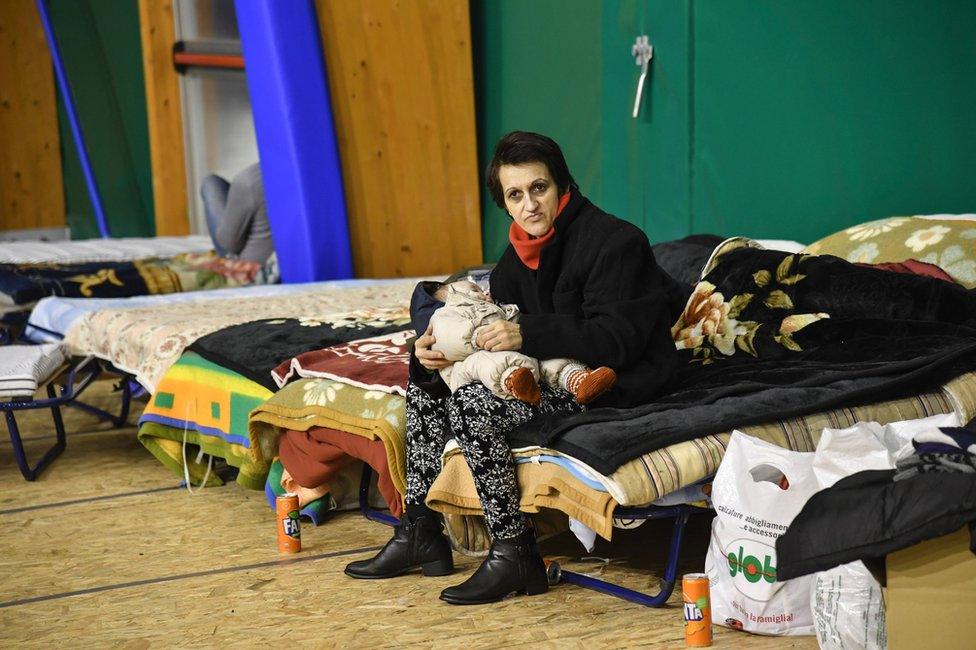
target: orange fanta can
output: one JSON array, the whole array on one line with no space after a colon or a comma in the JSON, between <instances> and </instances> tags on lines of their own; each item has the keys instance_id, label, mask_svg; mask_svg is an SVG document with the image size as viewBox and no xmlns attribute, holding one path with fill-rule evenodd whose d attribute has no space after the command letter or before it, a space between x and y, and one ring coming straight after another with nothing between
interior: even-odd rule
<instances>
[{"instance_id":1,"label":"orange fanta can","mask_svg":"<svg viewBox=\"0 0 976 650\"><path fill-rule=\"evenodd\" d=\"M291 492L277 496L276 503L277 535L278 551L284 553L297 553L301 551L301 542L299 504L299 497Z\"/></svg>"},{"instance_id":2,"label":"orange fanta can","mask_svg":"<svg viewBox=\"0 0 976 650\"><path fill-rule=\"evenodd\" d=\"M682 592L686 625L685 630L686 645L694 647L712 646L712 627L709 585L708 576L702 573L685 574L682 579Z\"/></svg>"}]
</instances>

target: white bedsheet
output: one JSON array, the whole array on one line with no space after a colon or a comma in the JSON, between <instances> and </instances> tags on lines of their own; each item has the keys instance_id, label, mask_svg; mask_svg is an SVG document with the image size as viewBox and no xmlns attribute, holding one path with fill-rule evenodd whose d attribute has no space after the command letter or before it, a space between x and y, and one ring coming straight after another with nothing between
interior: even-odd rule
<instances>
[{"instance_id":1,"label":"white bedsheet","mask_svg":"<svg viewBox=\"0 0 976 650\"><path fill-rule=\"evenodd\" d=\"M47 263L73 263L134 260L151 257L166 257L189 252L204 252L213 250L213 244L209 236L203 235L178 237L128 238L44 242L40 241L21 241L0 243L0 263L20 264Z\"/></svg>"},{"instance_id":2,"label":"white bedsheet","mask_svg":"<svg viewBox=\"0 0 976 650\"><path fill-rule=\"evenodd\" d=\"M799 253L806 245L793 240L758 239L757 239L756 242L766 249L771 250L781 251L789 253Z\"/></svg>"}]
</instances>

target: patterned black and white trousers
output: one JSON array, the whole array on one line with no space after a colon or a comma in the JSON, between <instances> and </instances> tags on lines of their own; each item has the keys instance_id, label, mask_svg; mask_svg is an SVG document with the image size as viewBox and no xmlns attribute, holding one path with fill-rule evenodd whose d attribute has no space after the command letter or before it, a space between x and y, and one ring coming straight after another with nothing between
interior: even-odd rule
<instances>
[{"instance_id":1,"label":"patterned black and white trousers","mask_svg":"<svg viewBox=\"0 0 976 650\"><path fill-rule=\"evenodd\" d=\"M408 384L406 399L406 467L407 479L405 500L407 504L421 505L441 468L441 456L447 439L455 438L473 474L476 489L484 511L489 532L493 539L516 537L528 528L525 518L519 509L519 492L512 453L506 441L506 433L540 413L559 411L577 412L583 409L568 392L541 385L541 404L536 407L517 400L505 400L498 397L480 383L474 383L459 387L451 397L437 399L412 383Z\"/></svg>"}]
</instances>

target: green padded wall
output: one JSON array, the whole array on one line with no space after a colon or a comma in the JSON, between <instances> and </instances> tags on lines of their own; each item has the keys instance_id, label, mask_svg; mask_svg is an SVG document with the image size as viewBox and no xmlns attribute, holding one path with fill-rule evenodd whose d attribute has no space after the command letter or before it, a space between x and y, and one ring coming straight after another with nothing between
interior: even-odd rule
<instances>
[{"instance_id":1,"label":"green padded wall","mask_svg":"<svg viewBox=\"0 0 976 650\"><path fill-rule=\"evenodd\" d=\"M134 0L57 0L49 2L51 17L73 93L112 236L152 236L155 231L154 223L146 105L137 4ZM66 219L74 239L98 237L99 233L66 117L59 98L59 119L66 203Z\"/></svg>"},{"instance_id":2,"label":"green padded wall","mask_svg":"<svg viewBox=\"0 0 976 650\"><path fill-rule=\"evenodd\" d=\"M693 226L695 230L811 241L848 225L895 214L970 212L976 210L976 15L976 3L965 0L930 2L919 0L812 0L781 2L770 0L698 1L694 5L694 169Z\"/></svg>"},{"instance_id":3,"label":"green padded wall","mask_svg":"<svg viewBox=\"0 0 976 650\"><path fill-rule=\"evenodd\" d=\"M476 0L471 6L479 137L479 169L484 170L499 136L514 129L544 132L561 143L577 181L586 188L599 174L600 98L599 94L600 34L593 29L593 22L599 23L599 6L586 0L542 0L528 4L517 0ZM509 218L493 203L484 186L482 173L483 237L486 261L495 261L506 246ZM557 29L538 29L540 22L548 23L551 16L560 16ZM564 41L573 46L560 47Z\"/></svg>"},{"instance_id":4,"label":"green padded wall","mask_svg":"<svg viewBox=\"0 0 976 650\"><path fill-rule=\"evenodd\" d=\"M535 0L475 0L472 5L481 164L485 165L499 136L512 129L538 130L560 142L583 192L605 209L642 227L653 242L699 232L809 241L854 223L893 214L976 211L976 121L971 117L976 98L976 3L959 0L931 3L920 0L799 0L783 3L770 0ZM637 34L648 33L655 52L641 116L635 121L630 116L638 71L629 52ZM507 241L508 217L483 192L485 260L496 260Z\"/></svg>"}]
</instances>

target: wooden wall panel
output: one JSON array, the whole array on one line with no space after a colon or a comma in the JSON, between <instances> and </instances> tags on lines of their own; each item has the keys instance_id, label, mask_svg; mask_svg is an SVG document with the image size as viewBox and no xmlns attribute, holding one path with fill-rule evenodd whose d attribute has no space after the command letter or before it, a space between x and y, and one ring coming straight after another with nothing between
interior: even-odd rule
<instances>
[{"instance_id":1,"label":"wooden wall panel","mask_svg":"<svg viewBox=\"0 0 976 650\"><path fill-rule=\"evenodd\" d=\"M446 273L481 261L481 238L470 20L467 0L316 0L341 158L355 270L360 277L384 277Z\"/></svg>"},{"instance_id":2,"label":"wooden wall panel","mask_svg":"<svg viewBox=\"0 0 976 650\"><path fill-rule=\"evenodd\" d=\"M139 11L151 157L153 196L157 236L189 234L189 227L184 146L179 81L178 76L172 64L172 47L175 40L175 29L172 0L139 0Z\"/></svg>"},{"instance_id":3,"label":"wooden wall panel","mask_svg":"<svg viewBox=\"0 0 976 650\"><path fill-rule=\"evenodd\" d=\"M0 230L64 227L65 213L55 88L52 64L34 0L4 0L0 5Z\"/></svg>"}]
</instances>

